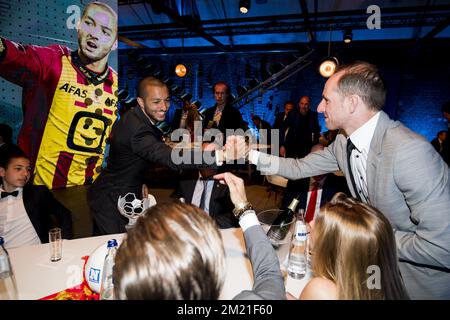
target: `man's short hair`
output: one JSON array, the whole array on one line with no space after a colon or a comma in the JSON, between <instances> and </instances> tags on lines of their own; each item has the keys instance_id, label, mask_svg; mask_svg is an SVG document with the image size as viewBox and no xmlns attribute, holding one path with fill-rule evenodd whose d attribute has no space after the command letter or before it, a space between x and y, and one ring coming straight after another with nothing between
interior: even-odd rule
<instances>
[{"instance_id":1,"label":"man's short hair","mask_svg":"<svg viewBox=\"0 0 450 320\"><path fill-rule=\"evenodd\" d=\"M286 102L285 101L284 106L285 106L289 104L293 105L294 107L295 105L295 103L291 100L290 100Z\"/></svg>"},{"instance_id":2,"label":"man's short hair","mask_svg":"<svg viewBox=\"0 0 450 320\"><path fill-rule=\"evenodd\" d=\"M95 1L86 5L83 10L81 17L83 18L86 14L89 8L96 6L100 7L111 13L111 15L115 18L116 22L118 21L118 17L117 14L112 7L105 3Z\"/></svg>"},{"instance_id":3,"label":"man's short hair","mask_svg":"<svg viewBox=\"0 0 450 320\"><path fill-rule=\"evenodd\" d=\"M7 168L9 164L12 159L20 158L24 158L29 159L28 157L22 149L16 145L12 144L7 144L9 145L4 145L0 150L0 167L7 169Z\"/></svg>"},{"instance_id":4,"label":"man's short hair","mask_svg":"<svg viewBox=\"0 0 450 320\"><path fill-rule=\"evenodd\" d=\"M218 299L225 279L226 267L225 254L221 235L214 220L202 210L192 205L178 202L159 204L148 209L144 215L137 220L134 228L130 230L117 252L114 269L114 288L117 298L123 300L149 299L168 300L180 299L189 300L213 300Z\"/></svg>"},{"instance_id":5,"label":"man's short hair","mask_svg":"<svg viewBox=\"0 0 450 320\"><path fill-rule=\"evenodd\" d=\"M143 99L145 99L146 95L146 87L149 86L167 87L167 85L161 80L157 78L152 76L148 76L140 80L137 86L137 96Z\"/></svg>"},{"instance_id":6,"label":"man's short hair","mask_svg":"<svg viewBox=\"0 0 450 320\"><path fill-rule=\"evenodd\" d=\"M441 130L437 133L437 137L438 137L442 135L447 133L447 131L445 130Z\"/></svg>"},{"instance_id":7,"label":"man's short hair","mask_svg":"<svg viewBox=\"0 0 450 320\"><path fill-rule=\"evenodd\" d=\"M338 88L341 94L345 96L355 94L359 96L367 106L369 109L377 111L381 110L384 106L386 98L386 88L376 66L365 62L357 61L357 62L339 67L336 72L336 74L340 73L342 74L338 81Z\"/></svg>"},{"instance_id":8,"label":"man's short hair","mask_svg":"<svg viewBox=\"0 0 450 320\"><path fill-rule=\"evenodd\" d=\"M213 93L215 93L215 89L217 85L221 84L226 86L226 94L230 96L230 89L229 85L226 82L222 81L218 81L220 82L216 82L213 87Z\"/></svg>"}]
</instances>

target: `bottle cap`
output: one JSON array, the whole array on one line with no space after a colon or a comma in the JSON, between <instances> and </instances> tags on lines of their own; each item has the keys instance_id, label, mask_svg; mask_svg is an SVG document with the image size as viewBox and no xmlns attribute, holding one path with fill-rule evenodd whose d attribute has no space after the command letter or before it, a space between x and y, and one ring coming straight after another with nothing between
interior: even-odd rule
<instances>
[{"instance_id":1,"label":"bottle cap","mask_svg":"<svg viewBox=\"0 0 450 320\"><path fill-rule=\"evenodd\" d=\"M110 241L109 239L107 246L108 248L112 247L116 247L118 245L116 239L111 239Z\"/></svg>"}]
</instances>

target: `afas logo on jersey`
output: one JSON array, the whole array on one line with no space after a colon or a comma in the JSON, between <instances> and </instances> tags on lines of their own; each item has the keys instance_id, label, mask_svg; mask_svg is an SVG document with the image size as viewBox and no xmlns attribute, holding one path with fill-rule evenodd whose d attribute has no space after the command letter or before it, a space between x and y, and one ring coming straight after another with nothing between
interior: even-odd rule
<instances>
[{"instance_id":1,"label":"afas logo on jersey","mask_svg":"<svg viewBox=\"0 0 450 320\"><path fill-rule=\"evenodd\" d=\"M70 83L66 83L60 87L59 90L61 90L67 92L67 93L75 95L82 98L86 98L87 96L87 90L81 90L81 89L69 84Z\"/></svg>"}]
</instances>

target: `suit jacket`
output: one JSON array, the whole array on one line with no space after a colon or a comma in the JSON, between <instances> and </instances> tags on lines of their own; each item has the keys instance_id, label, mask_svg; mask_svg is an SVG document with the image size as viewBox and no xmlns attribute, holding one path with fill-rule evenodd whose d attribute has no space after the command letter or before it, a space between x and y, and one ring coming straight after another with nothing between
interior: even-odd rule
<instances>
[{"instance_id":1,"label":"suit jacket","mask_svg":"<svg viewBox=\"0 0 450 320\"><path fill-rule=\"evenodd\" d=\"M383 212L394 228L400 266L405 285L411 298L421 298L450 299L450 179L449 168L427 140L405 127L399 122L390 120L386 113L381 112L368 153L367 166L367 181L370 204ZM334 143L322 151L312 153L302 159L280 158L261 153L258 162L258 169L293 179L297 179L342 169L346 177L348 186L353 196L356 196L350 179L346 156L346 136L338 134Z\"/></svg>"},{"instance_id":2,"label":"suit jacket","mask_svg":"<svg viewBox=\"0 0 450 320\"><path fill-rule=\"evenodd\" d=\"M320 135L320 128L318 120L318 113L309 109L308 114L303 115L296 109L289 112L288 116L285 121L285 130L288 130L285 138L284 135L280 135L280 146L284 146L286 150L286 156L289 157L298 158L306 156L310 151L312 146L318 143L318 139Z\"/></svg>"},{"instance_id":3,"label":"suit jacket","mask_svg":"<svg viewBox=\"0 0 450 320\"><path fill-rule=\"evenodd\" d=\"M273 124L273 129L279 129L279 144L281 147L281 143L284 142L284 137L286 129L286 120L284 119L285 113L283 112L281 112L276 115L275 120Z\"/></svg>"},{"instance_id":4,"label":"suit jacket","mask_svg":"<svg viewBox=\"0 0 450 320\"><path fill-rule=\"evenodd\" d=\"M56 227L60 227L62 230L62 237L65 239L73 239L71 212L59 202L54 197L46 186L36 185L26 185L23 189L23 200L25 209L35 230L42 243L49 243L48 233L51 228Z\"/></svg>"},{"instance_id":5,"label":"suit jacket","mask_svg":"<svg viewBox=\"0 0 450 320\"><path fill-rule=\"evenodd\" d=\"M236 228L240 226L237 219L232 212L234 206L231 200L229 190L227 186L221 184L217 181L215 181L213 186L209 204L209 216L214 219L219 227L223 229L228 228ZM198 180L194 176L190 178L181 180L175 193L175 196L184 198L187 203L192 203L192 200L196 184ZM198 171L193 171L193 172L198 179Z\"/></svg>"},{"instance_id":6,"label":"suit jacket","mask_svg":"<svg viewBox=\"0 0 450 320\"><path fill-rule=\"evenodd\" d=\"M217 127L225 136L226 132L226 129L231 129L235 130L240 128L244 130L246 129L246 125L245 125L241 114L239 110L228 104L223 109L221 118ZM204 122L203 124L204 128L208 128L208 124L213 120L217 105L215 105L207 109L203 112L204 118ZM212 128L216 127L214 122Z\"/></svg>"},{"instance_id":7,"label":"suit jacket","mask_svg":"<svg viewBox=\"0 0 450 320\"><path fill-rule=\"evenodd\" d=\"M280 270L280 263L276 254L262 227L257 225L249 228L244 232L244 236L247 250L247 254L250 260L252 265L254 282L252 290L247 290L243 291L233 298L237 300L285 300L286 298L284 280Z\"/></svg>"},{"instance_id":8,"label":"suit jacket","mask_svg":"<svg viewBox=\"0 0 450 320\"><path fill-rule=\"evenodd\" d=\"M112 130L110 149L106 167L100 174L88 191L88 201L94 220L94 234L99 235L125 232L125 226L128 222L126 218L121 215L117 207L118 196L124 196L128 193L134 193L138 199L142 199L142 185L144 181L145 172L149 167L151 163L155 163L166 166L174 170L185 169L218 168L214 160L215 152L205 152L209 158L204 158L202 153L197 151L187 151L180 149L172 153L172 149L163 142L163 134L157 127L153 125L140 108L137 107L128 111L114 126ZM197 158L204 162L198 164L193 163Z\"/></svg>"}]
</instances>

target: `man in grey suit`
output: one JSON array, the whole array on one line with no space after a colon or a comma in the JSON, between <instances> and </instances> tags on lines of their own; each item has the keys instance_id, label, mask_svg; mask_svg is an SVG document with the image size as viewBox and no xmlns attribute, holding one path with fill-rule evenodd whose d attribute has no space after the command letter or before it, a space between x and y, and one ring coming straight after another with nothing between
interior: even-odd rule
<instances>
[{"instance_id":1,"label":"man in grey suit","mask_svg":"<svg viewBox=\"0 0 450 320\"><path fill-rule=\"evenodd\" d=\"M323 98L318 107L318 112L323 113L328 130L341 129L334 143L321 151L315 152L301 159L280 158L252 150L249 154L249 160L265 173L280 175L290 179L298 179L340 170L344 172L350 190L353 196L377 208L385 214L394 228L400 262L401 273L410 297L414 299L450 299L450 199L449 168L427 140L407 128L399 122L392 120L381 110L385 102L386 90L376 67L364 62L359 62L341 68L326 82L323 92ZM229 148L235 147L230 143Z\"/></svg>"}]
</instances>

